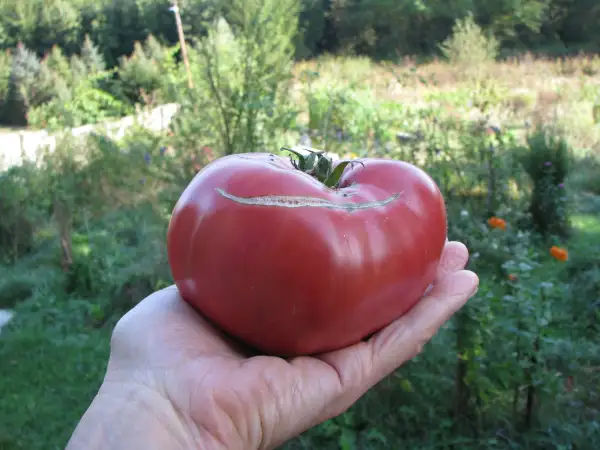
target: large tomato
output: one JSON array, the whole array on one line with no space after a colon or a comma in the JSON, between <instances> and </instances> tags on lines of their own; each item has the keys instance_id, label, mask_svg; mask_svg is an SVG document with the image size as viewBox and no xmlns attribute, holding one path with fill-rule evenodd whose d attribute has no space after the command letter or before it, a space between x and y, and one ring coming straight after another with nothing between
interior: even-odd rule
<instances>
[{"instance_id":1,"label":"large tomato","mask_svg":"<svg viewBox=\"0 0 600 450\"><path fill-rule=\"evenodd\" d=\"M433 280L446 239L446 212L444 200L435 182L422 170L406 162L378 159L364 159L351 163L333 163L321 154L313 153L295 160L261 153L227 156L214 161L198 173L183 193L174 209L168 232L168 254L173 277L183 299L226 332L262 352L283 356L306 355L337 349L357 342L404 314L416 303Z\"/></svg>"}]
</instances>

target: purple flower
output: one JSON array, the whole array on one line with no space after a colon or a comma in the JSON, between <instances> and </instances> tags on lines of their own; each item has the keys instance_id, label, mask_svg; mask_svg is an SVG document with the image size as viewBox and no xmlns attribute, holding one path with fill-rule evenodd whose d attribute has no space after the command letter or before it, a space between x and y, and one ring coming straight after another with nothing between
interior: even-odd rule
<instances>
[{"instance_id":1,"label":"purple flower","mask_svg":"<svg viewBox=\"0 0 600 450\"><path fill-rule=\"evenodd\" d=\"M144 159L146 163L146 164L150 164L151 160L151 157L149 153L147 153L144 155Z\"/></svg>"},{"instance_id":2,"label":"purple flower","mask_svg":"<svg viewBox=\"0 0 600 450\"><path fill-rule=\"evenodd\" d=\"M564 187L564 183L561 183L557 186L561 189L565 188Z\"/></svg>"},{"instance_id":3,"label":"purple flower","mask_svg":"<svg viewBox=\"0 0 600 450\"><path fill-rule=\"evenodd\" d=\"M544 166L549 167L553 166L552 165L552 162L548 161L547 160L544 164Z\"/></svg>"}]
</instances>

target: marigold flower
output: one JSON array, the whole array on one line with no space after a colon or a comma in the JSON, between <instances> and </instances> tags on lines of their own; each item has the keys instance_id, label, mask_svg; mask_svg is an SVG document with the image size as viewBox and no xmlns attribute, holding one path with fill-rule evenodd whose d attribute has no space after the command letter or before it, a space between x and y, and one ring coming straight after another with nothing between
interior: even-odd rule
<instances>
[{"instance_id":1,"label":"marigold flower","mask_svg":"<svg viewBox=\"0 0 600 450\"><path fill-rule=\"evenodd\" d=\"M516 274L512 274L512 273L508 275L508 279L511 281L517 281L518 278Z\"/></svg>"},{"instance_id":2,"label":"marigold flower","mask_svg":"<svg viewBox=\"0 0 600 450\"><path fill-rule=\"evenodd\" d=\"M566 249L556 246L552 246L550 249L550 253L553 257L559 261L564 262L568 260L568 252Z\"/></svg>"},{"instance_id":3,"label":"marigold flower","mask_svg":"<svg viewBox=\"0 0 600 450\"><path fill-rule=\"evenodd\" d=\"M492 216L488 221L489 226L492 228L504 230L506 229L506 222L505 220L498 217Z\"/></svg>"}]
</instances>

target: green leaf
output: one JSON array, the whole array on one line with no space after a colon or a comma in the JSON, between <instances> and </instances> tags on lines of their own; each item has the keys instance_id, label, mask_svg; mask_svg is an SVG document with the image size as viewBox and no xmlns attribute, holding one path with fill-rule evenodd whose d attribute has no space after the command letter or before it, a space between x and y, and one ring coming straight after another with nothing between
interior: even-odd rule
<instances>
[{"instance_id":1,"label":"green leaf","mask_svg":"<svg viewBox=\"0 0 600 450\"><path fill-rule=\"evenodd\" d=\"M309 170L313 168L315 164L317 158L317 154L312 152L306 157L305 162L305 168L304 166L303 170Z\"/></svg>"},{"instance_id":2,"label":"green leaf","mask_svg":"<svg viewBox=\"0 0 600 450\"><path fill-rule=\"evenodd\" d=\"M339 439L338 443L341 450L353 450L356 448L357 434L355 430L344 428Z\"/></svg>"},{"instance_id":3,"label":"green leaf","mask_svg":"<svg viewBox=\"0 0 600 450\"><path fill-rule=\"evenodd\" d=\"M378 442L386 446L388 445L388 442L384 434L379 431L375 429L370 429L367 433L367 439L372 442Z\"/></svg>"},{"instance_id":4,"label":"green leaf","mask_svg":"<svg viewBox=\"0 0 600 450\"><path fill-rule=\"evenodd\" d=\"M414 392L414 388L412 384L408 379L404 378L400 380L400 385L401 389L405 392Z\"/></svg>"},{"instance_id":5,"label":"green leaf","mask_svg":"<svg viewBox=\"0 0 600 450\"><path fill-rule=\"evenodd\" d=\"M342 176L345 169L348 165L352 163L352 161L343 161L339 163L333 171L326 179L324 183L327 187L335 187L339 182Z\"/></svg>"},{"instance_id":6,"label":"green leaf","mask_svg":"<svg viewBox=\"0 0 600 450\"><path fill-rule=\"evenodd\" d=\"M298 160L298 168L303 171L305 170L306 162L307 158L305 156L293 149L285 147L282 147L281 150L283 151L287 151L297 156Z\"/></svg>"},{"instance_id":7,"label":"green leaf","mask_svg":"<svg viewBox=\"0 0 600 450\"><path fill-rule=\"evenodd\" d=\"M330 159L322 155L318 155L318 159L316 165L316 175L318 179L322 181L326 180L330 177L331 173L331 169L332 163Z\"/></svg>"}]
</instances>

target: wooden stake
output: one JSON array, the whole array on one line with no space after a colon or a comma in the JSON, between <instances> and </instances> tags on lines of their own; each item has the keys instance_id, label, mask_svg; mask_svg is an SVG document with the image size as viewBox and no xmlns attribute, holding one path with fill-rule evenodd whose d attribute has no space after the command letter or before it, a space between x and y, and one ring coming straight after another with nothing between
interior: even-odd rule
<instances>
[{"instance_id":1,"label":"wooden stake","mask_svg":"<svg viewBox=\"0 0 600 450\"><path fill-rule=\"evenodd\" d=\"M189 63L184 33L180 14L178 6L177 0L172 0L172 10L175 15L176 22L181 49L183 61L186 69L188 80L188 85L190 89L193 88L193 82Z\"/></svg>"}]
</instances>

